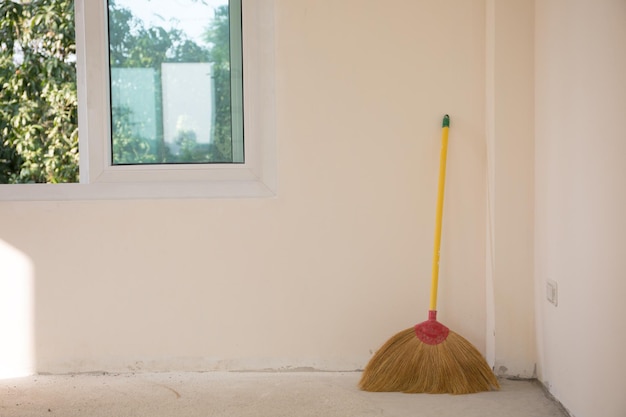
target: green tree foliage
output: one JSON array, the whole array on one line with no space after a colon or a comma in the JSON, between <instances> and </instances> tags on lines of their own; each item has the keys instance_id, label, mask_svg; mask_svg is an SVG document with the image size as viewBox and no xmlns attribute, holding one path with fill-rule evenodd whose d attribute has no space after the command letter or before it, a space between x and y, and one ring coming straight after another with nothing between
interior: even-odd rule
<instances>
[{"instance_id":1,"label":"green tree foliage","mask_svg":"<svg viewBox=\"0 0 626 417\"><path fill-rule=\"evenodd\" d=\"M29 2L13 0L3 0L0 4L0 183L59 182L74 182L78 180L78 142L74 26L73 2L69 0L33 0Z\"/></svg>"}]
</instances>

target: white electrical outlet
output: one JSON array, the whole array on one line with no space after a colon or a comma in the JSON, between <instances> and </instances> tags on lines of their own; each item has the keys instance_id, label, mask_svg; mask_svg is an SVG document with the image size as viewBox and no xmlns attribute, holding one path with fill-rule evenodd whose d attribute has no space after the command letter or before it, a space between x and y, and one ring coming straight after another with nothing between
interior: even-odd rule
<instances>
[{"instance_id":1,"label":"white electrical outlet","mask_svg":"<svg viewBox=\"0 0 626 417\"><path fill-rule=\"evenodd\" d=\"M548 279L546 282L546 297L549 302L555 306L559 305L558 304L558 287L556 282Z\"/></svg>"}]
</instances>

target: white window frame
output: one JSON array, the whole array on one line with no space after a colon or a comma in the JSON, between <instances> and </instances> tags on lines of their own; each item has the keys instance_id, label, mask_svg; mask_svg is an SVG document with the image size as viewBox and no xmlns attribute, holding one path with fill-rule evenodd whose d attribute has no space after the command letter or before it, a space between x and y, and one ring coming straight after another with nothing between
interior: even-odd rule
<instances>
[{"instance_id":1,"label":"white window frame","mask_svg":"<svg viewBox=\"0 0 626 417\"><path fill-rule=\"evenodd\" d=\"M106 12L107 0L75 0L76 28L78 109L80 164L80 182L69 184L0 184L0 200L69 200L114 199L271 197L276 195L277 185L276 137L275 129L274 0L242 0L244 100L245 164L177 164L120 166L111 164L108 46Z\"/></svg>"}]
</instances>

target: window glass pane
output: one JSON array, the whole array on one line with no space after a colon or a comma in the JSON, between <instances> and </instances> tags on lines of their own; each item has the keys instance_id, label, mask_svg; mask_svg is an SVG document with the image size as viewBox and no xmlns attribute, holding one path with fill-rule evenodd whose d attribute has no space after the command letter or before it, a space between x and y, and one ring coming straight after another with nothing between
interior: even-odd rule
<instances>
[{"instance_id":1,"label":"window glass pane","mask_svg":"<svg viewBox=\"0 0 626 417\"><path fill-rule=\"evenodd\" d=\"M199 163L244 163L241 45L241 14L240 1L216 0L108 0L112 161L113 165L142 164Z\"/></svg>"}]
</instances>

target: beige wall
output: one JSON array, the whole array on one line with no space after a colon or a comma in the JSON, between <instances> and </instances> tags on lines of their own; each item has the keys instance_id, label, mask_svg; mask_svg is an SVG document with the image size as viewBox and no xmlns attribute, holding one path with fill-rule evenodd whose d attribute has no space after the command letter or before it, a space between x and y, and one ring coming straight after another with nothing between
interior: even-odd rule
<instances>
[{"instance_id":1,"label":"beige wall","mask_svg":"<svg viewBox=\"0 0 626 417\"><path fill-rule=\"evenodd\" d=\"M280 0L276 5L277 124L279 192L275 199L54 202L0 202L0 239L32 260L34 275L34 327L36 370L42 372L149 369L249 369L311 366L320 369L361 369L375 349L394 333L426 318L441 118L445 112L452 116L448 185L442 253L440 308L442 321L485 351L485 9L483 1L360 1Z\"/></svg>"},{"instance_id":2,"label":"beige wall","mask_svg":"<svg viewBox=\"0 0 626 417\"><path fill-rule=\"evenodd\" d=\"M486 256L488 297L487 348L488 359L494 363L496 375L529 378L535 377L536 357L533 296L534 292L533 248L534 230L533 218L534 168L534 3L527 0L488 0L487 5L487 122L488 174L487 248Z\"/></svg>"},{"instance_id":3,"label":"beige wall","mask_svg":"<svg viewBox=\"0 0 626 417\"><path fill-rule=\"evenodd\" d=\"M626 370L624 351L626 344L626 280L624 274L626 267L626 188L623 183L626 176L626 138L623 127L626 105L626 2L618 0L544 0L536 2L537 53L536 106L536 276L539 349L539 377L575 417L620 417L626 414L623 380ZM558 307L547 303L545 296L545 282L548 278L558 283Z\"/></svg>"}]
</instances>

